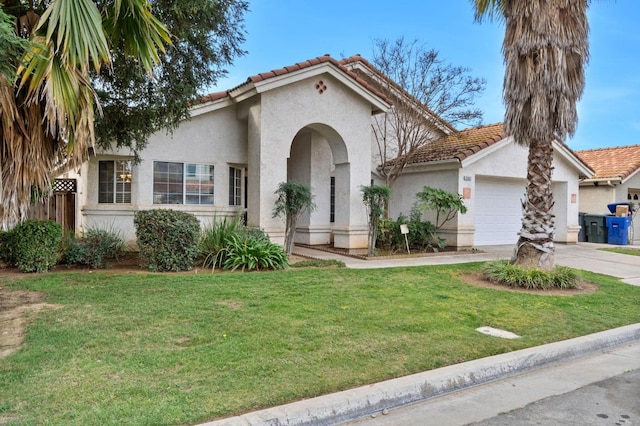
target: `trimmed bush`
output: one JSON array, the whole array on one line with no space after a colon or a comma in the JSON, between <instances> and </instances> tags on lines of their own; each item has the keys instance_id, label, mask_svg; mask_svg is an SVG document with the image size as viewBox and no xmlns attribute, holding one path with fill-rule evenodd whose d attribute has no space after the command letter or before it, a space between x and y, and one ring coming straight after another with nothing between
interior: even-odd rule
<instances>
[{"instance_id":1,"label":"trimmed bush","mask_svg":"<svg viewBox=\"0 0 640 426\"><path fill-rule=\"evenodd\" d=\"M134 223L136 230L137 243L139 247L140 254L147 268L152 271L179 271L192 269L198 254L198 246L200 234L200 223L194 215L186 212L166 209L156 209L135 212Z\"/></svg>"},{"instance_id":2,"label":"trimmed bush","mask_svg":"<svg viewBox=\"0 0 640 426\"><path fill-rule=\"evenodd\" d=\"M89 228L82 237L78 238L72 235L63 239L63 263L70 264L85 265L91 268L107 268L109 265L108 260L116 259L124 250L125 243L118 231L94 228Z\"/></svg>"},{"instance_id":3,"label":"trimmed bush","mask_svg":"<svg viewBox=\"0 0 640 426\"><path fill-rule=\"evenodd\" d=\"M12 234L11 231L4 231L0 230L0 261L4 262L9 265L14 265L15 261L12 252L12 248L10 243L10 239Z\"/></svg>"},{"instance_id":4,"label":"trimmed bush","mask_svg":"<svg viewBox=\"0 0 640 426\"><path fill-rule=\"evenodd\" d=\"M545 271L533 268L526 268L519 265L514 265L507 261L494 261L486 264L483 269L484 277L490 281L495 283L517 288L545 290L548 289L572 289L578 287L578 276L574 271L567 267L557 266L553 269L549 271Z\"/></svg>"},{"instance_id":5,"label":"trimmed bush","mask_svg":"<svg viewBox=\"0 0 640 426\"><path fill-rule=\"evenodd\" d=\"M19 224L10 232L6 243L9 248L9 257L10 263L19 269L24 272L45 272L52 268L57 262L57 257L62 236L62 227L57 223L53 221L44 221L28 220Z\"/></svg>"}]
</instances>

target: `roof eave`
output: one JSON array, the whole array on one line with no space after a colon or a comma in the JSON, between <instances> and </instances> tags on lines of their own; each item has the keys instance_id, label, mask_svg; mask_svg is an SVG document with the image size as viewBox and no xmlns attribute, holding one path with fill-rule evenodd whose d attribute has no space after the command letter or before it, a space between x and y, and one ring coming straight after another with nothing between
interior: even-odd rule
<instances>
[{"instance_id":1,"label":"roof eave","mask_svg":"<svg viewBox=\"0 0 640 426\"><path fill-rule=\"evenodd\" d=\"M472 164L484 158L498 150L512 141L512 137L508 136L502 138L496 142L482 149L477 152L465 157L460 161L462 167L467 167Z\"/></svg>"},{"instance_id":2,"label":"roof eave","mask_svg":"<svg viewBox=\"0 0 640 426\"><path fill-rule=\"evenodd\" d=\"M590 168L587 164L580 160L578 156L564 144L556 140L552 141L554 151L559 152L565 160L569 162L579 173L579 178L589 178L595 175L595 171Z\"/></svg>"},{"instance_id":3,"label":"roof eave","mask_svg":"<svg viewBox=\"0 0 640 426\"><path fill-rule=\"evenodd\" d=\"M197 104L193 106L189 109L190 116L191 118L195 117L217 110L222 109L229 106L233 104L233 100L229 95L227 97L215 100Z\"/></svg>"},{"instance_id":4,"label":"roof eave","mask_svg":"<svg viewBox=\"0 0 640 426\"><path fill-rule=\"evenodd\" d=\"M417 173L427 171L448 170L455 169L459 169L462 167L461 162L456 158L451 159L440 160L418 163L412 163L406 165L404 171L408 173Z\"/></svg>"},{"instance_id":5,"label":"roof eave","mask_svg":"<svg viewBox=\"0 0 640 426\"><path fill-rule=\"evenodd\" d=\"M601 183L604 183L609 186L614 186L622 183L622 179L619 177L605 177L601 178L589 178L581 179L579 183L580 186L594 185L597 186Z\"/></svg>"}]
</instances>

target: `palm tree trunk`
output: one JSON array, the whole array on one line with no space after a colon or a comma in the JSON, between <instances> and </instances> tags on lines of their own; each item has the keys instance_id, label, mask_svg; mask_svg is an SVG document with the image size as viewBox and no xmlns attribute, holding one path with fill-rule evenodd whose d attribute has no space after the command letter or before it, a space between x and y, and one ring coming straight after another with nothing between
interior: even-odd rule
<instances>
[{"instance_id":1,"label":"palm tree trunk","mask_svg":"<svg viewBox=\"0 0 640 426\"><path fill-rule=\"evenodd\" d=\"M522 228L520 232L520 236L513 255L512 262L526 267L532 267L549 270L554 267L555 246L553 241L555 230L554 216L551 212L554 204L551 183L553 153L552 142L533 140L529 146L526 198L522 203L523 209Z\"/></svg>"}]
</instances>

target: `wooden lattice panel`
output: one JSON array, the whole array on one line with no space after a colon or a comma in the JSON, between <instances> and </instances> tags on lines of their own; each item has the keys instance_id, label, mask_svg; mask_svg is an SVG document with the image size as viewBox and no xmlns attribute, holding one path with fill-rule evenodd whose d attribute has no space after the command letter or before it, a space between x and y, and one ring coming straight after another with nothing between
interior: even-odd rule
<instances>
[{"instance_id":1,"label":"wooden lattice panel","mask_svg":"<svg viewBox=\"0 0 640 426\"><path fill-rule=\"evenodd\" d=\"M77 183L75 179L55 179L53 187L53 192L60 193L73 193L77 192Z\"/></svg>"}]
</instances>

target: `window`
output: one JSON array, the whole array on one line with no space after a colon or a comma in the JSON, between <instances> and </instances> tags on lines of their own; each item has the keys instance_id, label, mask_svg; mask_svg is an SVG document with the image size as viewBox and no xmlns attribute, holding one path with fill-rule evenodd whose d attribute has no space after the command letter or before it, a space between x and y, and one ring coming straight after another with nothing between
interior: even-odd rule
<instances>
[{"instance_id":1,"label":"window","mask_svg":"<svg viewBox=\"0 0 640 426\"><path fill-rule=\"evenodd\" d=\"M242 169L233 167L229 167L229 206L241 206L242 201L241 192L242 173Z\"/></svg>"},{"instance_id":2,"label":"window","mask_svg":"<svg viewBox=\"0 0 640 426\"><path fill-rule=\"evenodd\" d=\"M99 161L98 182L98 203L107 203L126 204L131 203L131 161L127 160L118 160L116 161Z\"/></svg>"},{"instance_id":3,"label":"window","mask_svg":"<svg viewBox=\"0 0 640 426\"><path fill-rule=\"evenodd\" d=\"M336 196L335 187L335 177L331 177L330 180L330 223L335 223L335 201Z\"/></svg>"},{"instance_id":4,"label":"window","mask_svg":"<svg viewBox=\"0 0 640 426\"><path fill-rule=\"evenodd\" d=\"M154 204L189 204L210 205L214 205L214 166L212 165L178 163L172 162L154 162L153 195L153 200Z\"/></svg>"}]
</instances>

